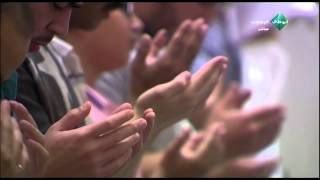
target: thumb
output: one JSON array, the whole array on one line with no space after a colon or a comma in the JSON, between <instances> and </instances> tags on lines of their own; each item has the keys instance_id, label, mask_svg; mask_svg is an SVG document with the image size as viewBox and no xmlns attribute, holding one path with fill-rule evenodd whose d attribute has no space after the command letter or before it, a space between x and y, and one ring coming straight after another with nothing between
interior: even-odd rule
<instances>
[{"instance_id":1,"label":"thumb","mask_svg":"<svg viewBox=\"0 0 320 180\"><path fill-rule=\"evenodd\" d=\"M137 54L134 59L132 65L132 69L134 72L142 70L145 68L146 58L148 53L150 49L151 43L151 37L148 35L146 34L145 33L141 39L141 40L137 49Z\"/></svg>"},{"instance_id":2,"label":"thumb","mask_svg":"<svg viewBox=\"0 0 320 180\"><path fill-rule=\"evenodd\" d=\"M166 95L166 97L174 96L177 94L182 92L190 83L192 75L190 72L186 71L184 71L178 75L172 80L167 83L162 83L164 84L159 85L158 90L158 92L162 93Z\"/></svg>"},{"instance_id":3,"label":"thumb","mask_svg":"<svg viewBox=\"0 0 320 180\"><path fill-rule=\"evenodd\" d=\"M175 158L179 156L179 153L182 147L187 141L189 139L191 130L189 129L185 129L182 133L171 142L168 147L165 153L165 157L170 158L170 159L174 157Z\"/></svg>"},{"instance_id":4,"label":"thumb","mask_svg":"<svg viewBox=\"0 0 320 180\"><path fill-rule=\"evenodd\" d=\"M160 100L163 100L163 98L167 98L166 99L170 98L178 93L180 93L190 84L191 74L186 71L181 73L174 79L169 82L158 85L148 90L138 97L137 101L136 102L137 107L141 109L145 109L146 107L150 107L151 103L153 107L153 105Z\"/></svg>"},{"instance_id":5,"label":"thumb","mask_svg":"<svg viewBox=\"0 0 320 180\"><path fill-rule=\"evenodd\" d=\"M81 106L70 111L61 119L55 124L55 128L58 130L62 131L69 130L76 128L80 123L84 121L84 120L89 114L91 107L91 103L87 101L86 103L85 103Z\"/></svg>"}]
</instances>

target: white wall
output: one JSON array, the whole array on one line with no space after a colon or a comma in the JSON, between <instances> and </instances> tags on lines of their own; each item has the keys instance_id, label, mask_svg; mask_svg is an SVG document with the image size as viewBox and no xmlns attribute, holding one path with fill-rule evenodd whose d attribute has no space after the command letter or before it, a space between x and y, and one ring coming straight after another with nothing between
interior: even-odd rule
<instances>
[{"instance_id":1,"label":"white wall","mask_svg":"<svg viewBox=\"0 0 320 180\"><path fill-rule=\"evenodd\" d=\"M290 56L290 68L289 68L287 80L283 94L282 100L287 106L287 118L280 139L280 149L285 176L294 177L319 177L319 15L314 26L311 25L304 21L300 21L291 24L280 32L280 43L286 48L287 52Z\"/></svg>"}]
</instances>

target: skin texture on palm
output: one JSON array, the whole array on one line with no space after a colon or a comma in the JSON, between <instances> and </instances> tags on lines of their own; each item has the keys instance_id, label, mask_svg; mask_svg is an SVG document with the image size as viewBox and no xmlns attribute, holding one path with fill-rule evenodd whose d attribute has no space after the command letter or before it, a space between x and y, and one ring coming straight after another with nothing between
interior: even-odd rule
<instances>
[{"instance_id":1,"label":"skin texture on palm","mask_svg":"<svg viewBox=\"0 0 320 180\"><path fill-rule=\"evenodd\" d=\"M183 132L171 142L165 150L160 152L155 155L154 154L146 156L143 163L143 177L201 177L211 168L216 166L221 163L221 161L223 158L223 147L220 141L224 131L223 124L217 125L208 131L194 134L190 135L190 130L186 130ZM155 158L155 161L149 161ZM151 166L145 166L148 164ZM154 162L151 164L148 163Z\"/></svg>"},{"instance_id":2,"label":"skin texture on palm","mask_svg":"<svg viewBox=\"0 0 320 180\"><path fill-rule=\"evenodd\" d=\"M26 165L27 153L26 149L23 143L22 135L15 121L17 121L11 117L11 108L9 102L4 99L1 103L1 159L1 177L16 177L21 173L21 169L18 168L18 164L24 166Z\"/></svg>"},{"instance_id":3,"label":"skin texture on palm","mask_svg":"<svg viewBox=\"0 0 320 180\"><path fill-rule=\"evenodd\" d=\"M257 159L254 157L243 157L232 160L224 161L223 150L222 137L225 133L223 128L220 128L220 137L218 132L216 136L211 136L214 143L220 150L210 148L206 147L207 153L203 153L203 158L185 158L193 155L184 156L182 149L192 154L195 145L201 143L202 137L197 135L192 137L188 136L190 132L187 130L181 133L179 137L175 138L167 148L159 152L146 154L142 162L142 177L220 177L224 178L233 177L269 177L278 164L279 158L277 157L273 157L266 159Z\"/></svg>"},{"instance_id":4,"label":"skin texture on palm","mask_svg":"<svg viewBox=\"0 0 320 180\"><path fill-rule=\"evenodd\" d=\"M22 104L15 101L10 101L10 105L11 105L13 111L17 116L19 120L19 125L22 132L24 138L24 142L27 148L28 152L29 160L28 164L25 169L26 170L25 174L28 176L35 177L39 177L43 176L44 170L45 172L47 162L49 158L49 153L45 147L45 144L44 135L39 131L37 126L31 115L30 115L28 111Z\"/></svg>"},{"instance_id":5,"label":"skin texture on palm","mask_svg":"<svg viewBox=\"0 0 320 180\"><path fill-rule=\"evenodd\" d=\"M124 124L134 116L133 109L126 109L118 111L105 120L79 128L75 129L80 122L88 115L91 105L87 102L82 106L69 112L59 121L50 128L46 134L46 145L50 153L50 157L46 174L48 176L88 176L101 177L110 176L115 173L125 165L132 156L134 150L138 151L133 148L141 139L139 132L146 128L147 124L145 119L141 118L126 124Z\"/></svg>"},{"instance_id":6,"label":"skin texture on palm","mask_svg":"<svg viewBox=\"0 0 320 180\"><path fill-rule=\"evenodd\" d=\"M155 122L155 128L151 136L151 137L155 137L160 131L169 126L180 120L189 116L198 106L200 104L204 102L210 94L218 81L219 78L224 71L226 67L227 63L227 58L220 56L214 58L210 61L204 66L195 74L191 76L189 72L184 72L175 77L175 79L167 83L161 84L154 87L150 89L138 97L137 101L135 105L135 111L139 112L147 107L151 107L157 115L157 119Z\"/></svg>"},{"instance_id":7,"label":"skin texture on palm","mask_svg":"<svg viewBox=\"0 0 320 180\"><path fill-rule=\"evenodd\" d=\"M1 146L1 176L8 177L16 177L20 176L37 177L42 176L49 156L48 152L44 146L44 137L39 131L34 121L24 106L14 101L9 102L5 100L1 102ZM16 120L12 118L10 114L11 110L16 113L17 117L19 121L19 125L17 124Z\"/></svg>"},{"instance_id":8,"label":"skin texture on palm","mask_svg":"<svg viewBox=\"0 0 320 180\"><path fill-rule=\"evenodd\" d=\"M250 91L246 90L241 90L238 85L232 84L227 90L225 94L217 101L216 96L213 92L211 97L203 107L202 111L196 112L191 116L191 120L196 124L202 128L208 127L217 122L224 122L226 127L226 134L224 137L224 141L226 148L226 158L233 158L242 155L249 155L257 152L271 143L277 136L280 131L282 123L284 119L284 108L280 105L266 105L246 110L243 110L242 107L249 98L250 96Z\"/></svg>"},{"instance_id":9,"label":"skin texture on palm","mask_svg":"<svg viewBox=\"0 0 320 180\"><path fill-rule=\"evenodd\" d=\"M137 55L133 61L131 71L131 85L130 89L132 101L133 103L137 97L145 91L159 84L168 82L180 73L189 69L195 57L201 46L202 41L206 33L208 28L203 19L200 18L196 20L184 20L169 42L166 36L166 30L162 29L155 36L153 40L148 36L143 36L138 49Z\"/></svg>"}]
</instances>

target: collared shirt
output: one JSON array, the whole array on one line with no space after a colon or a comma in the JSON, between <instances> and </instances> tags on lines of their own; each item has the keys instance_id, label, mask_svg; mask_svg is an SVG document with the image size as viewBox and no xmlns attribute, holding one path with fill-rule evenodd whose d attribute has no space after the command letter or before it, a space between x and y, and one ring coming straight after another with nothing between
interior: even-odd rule
<instances>
[{"instance_id":1,"label":"collared shirt","mask_svg":"<svg viewBox=\"0 0 320 180\"><path fill-rule=\"evenodd\" d=\"M7 80L2 83L1 84L1 99L14 100L16 99L17 89L17 73L15 72L9 77L11 78Z\"/></svg>"},{"instance_id":2,"label":"collared shirt","mask_svg":"<svg viewBox=\"0 0 320 180\"><path fill-rule=\"evenodd\" d=\"M79 106L79 100L76 94L75 89L70 82L67 77L68 72L64 66L64 60L73 50L72 46L55 38L46 46L40 48L39 52L26 55L28 58L19 69L18 96L18 101L25 105L37 123L40 130L45 133L50 126L60 119L70 110Z\"/></svg>"},{"instance_id":3,"label":"collared shirt","mask_svg":"<svg viewBox=\"0 0 320 180\"><path fill-rule=\"evenodd\" d=\"M105 119L111 112L115 107L111 102L111 101L104 97L98 92L88 86L85 81L84 77L84 73L83 69L81 65L80 58L73 49L72 46L65 41L56 37L55 37L50 44L54 47L57 53L62 57L59 62L61 67L63 67L63 70L75 93L80 104L82 104L87 100L91 102L92 104L91 110L89 115L86 119L86 123L96 122Z\"/></svg>"}]
</instances>

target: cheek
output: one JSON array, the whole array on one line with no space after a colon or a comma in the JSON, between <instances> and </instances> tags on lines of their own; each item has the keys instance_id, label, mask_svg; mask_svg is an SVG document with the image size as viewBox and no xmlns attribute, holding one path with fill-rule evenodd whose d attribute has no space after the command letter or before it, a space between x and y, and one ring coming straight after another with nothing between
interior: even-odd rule
<instances>
[{"instance_id":1,"label":"cheek","mask_svg":"<svg viewBox=\"0 0 320 180\"><path fill-rule=\"evenodd\" d=\"M125 34L121 33L118 31L119 34L109 34L111 35L109 39L107 39L108 41L107 45L105 50L106 54L109 58L107 58L110 67L108 68L114 69L122 67L126 65L128 61L129 51L130 51L129 38Z\"/></svg>"},{"instance_id":2,"label":"cheek","mask_svg":"<svg viewBox=\"0 0 320 180\"><path fill-rule=\"evenodd\" d=\"M112 57L113 58L109 60L112 61L113 67L114 68L118 68L126 65L127 64L130 50L132 37L132 34L129 28L129 23L125 21L113 21L112 26L109 26L108 36L109 37L104 40L108 41L108 51Z\"/></svg>"},{"instance_id":3,"label":"cheek","mask_svg":"<svg viewBox=\"0 0 320 180\"><path fill-rule=\"evenodd\" d=\"M31 3L30 7L32 19L33 21L32 33L31 33L33 37L38 36L44 34L48 25L49 25L53 15L53 8L47 3Z\"/></svg>"}]
</instances>

